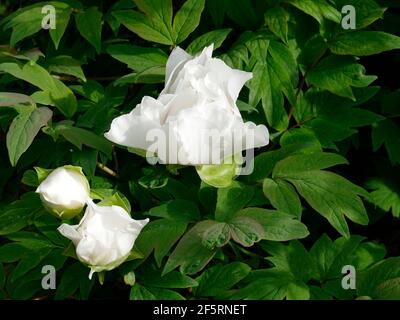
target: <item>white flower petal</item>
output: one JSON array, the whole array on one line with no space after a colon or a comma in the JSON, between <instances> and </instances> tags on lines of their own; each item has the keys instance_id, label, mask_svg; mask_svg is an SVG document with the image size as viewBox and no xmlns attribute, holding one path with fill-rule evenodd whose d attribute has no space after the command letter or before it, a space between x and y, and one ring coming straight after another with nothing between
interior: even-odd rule
<instances>
[{"instance_id":1,"label":"white flower petal","mask_svg":"<svg viewBox=\"0 0 400 320\"><path fill-rule=\"evenodd\" d=\"M148 97L144 97L141 104L128 114L117 117L113 120L109 131L104 135L107 139L117 144L123 145L128 147L141 149L143 150L147 150L151 144L151 141L147 141L147 135L150 129L161 128L161 120L165 111L164 105L155 99Z\"/></svg>"},{"instance_id":2,"label":"white flower petal","mask_svg":"<svg viewBox=\"0 0 400 320\"><path fill-rule=\"evenodd\" d=\"M122 207L116 206L102 206L96 205L93 201L89 201L85 214L78 226L71 226L64 224L58 229L62 234L72 240L76 246L76 253L80 261L88 265L91 269L91 274L105 270L112 270L124 262L129 255L138 236L144 226L148 223L149 219L141 220L134 220L129 215Z\"/></svg>"},{"instance_id":3,"label":"white flower petal","mask_svg":"<svg viewBox=\"0 0 400 320\"><path fill-rule=\"evenodd\" d=\"M65 237L73 241L73 242L76 246L82 238L82 237L78 231L77 230L78 225L74 225L62 224L63 225L59 226L57 230Z\"/></svg>"},{"instance_id":4,"label":"white flower petal","mask_svg":"<svg viewBox=\"0 0 400 320\"><path fill-rule=\"evenodd\" d=\"M180 66L181 66L186 62L192 58L192 56L190 55L185 51L179 47L175 47L172 51L168 59L166 66L166 74L165 79L166 87L168 84L176 74L178 71Z\"/></svg>"}]
</instances>

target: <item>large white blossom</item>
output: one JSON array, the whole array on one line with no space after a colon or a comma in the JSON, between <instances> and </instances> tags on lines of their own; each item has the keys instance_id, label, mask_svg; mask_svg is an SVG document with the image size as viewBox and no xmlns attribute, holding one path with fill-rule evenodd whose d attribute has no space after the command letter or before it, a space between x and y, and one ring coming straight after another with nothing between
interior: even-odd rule
<instances>
[{"instance_id":1,"label":"large white blossom","mask_svg":"<svg viewBox=\"0 0 400 320\"><path fill-rule=\"evenodd\" d=\"M179 47L173 50L168 60L166 70L165 88L157 99L145 96L140 103L128 114L120 116L113 120L110 130L105 134L106 138L113 142L124 146L147 151L148 155L156 155L162 163L170 163L190 165L213 164L220 164L227 158L243 151L268 144L269 136L267 128L263 125L256 125L251 122L244 123L236 104L239 93L245 83L252 77L251 73L230 68L220 59L212 57L212 45L203 50L199 55L192 57Z\"/></svg>"}]
</instances>

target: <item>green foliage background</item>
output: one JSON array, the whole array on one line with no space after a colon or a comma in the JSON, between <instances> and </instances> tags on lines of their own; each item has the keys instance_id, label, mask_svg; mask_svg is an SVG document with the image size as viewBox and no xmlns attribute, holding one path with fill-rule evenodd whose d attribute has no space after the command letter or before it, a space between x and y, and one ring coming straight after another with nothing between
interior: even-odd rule
<instances>
[{"instance_id":1,"label":"green foliage background","mask_svg":"<svg viewBox=\"0 0 400 320\"><path fill-rule=\"evenodd\" d=\"M0 299L86 299L90 298L171 299L215 298L236 299L353 299L367 296L373 299L400 299L400 91L400 81L394 78L400 68L400 6L397 1L351 0L124 0L52 1L48 2L2 0L0 7ZM241 92L238 104L244 119L266 124L272 135L271 143L257 152L254 171L250 176L241 176L228 188L217 189L201 182L194 167L151 166L140 156L113 145L102 137L114 117L128 112L146 95L157 96L163 86L166 60L176 44L193 54L212 43L216 46L215 54L232 67L253 72L254 77ZM68 164L81 166L89 179L93 193L101 197L115 197L131 208L135 219L150 217L151 221L138 238L130 260L116 270L106 273L103 285L96 279L88 280L89 269L77 261L70 243L57 232L60 221L46 213L34 191L39 182L34 167L54 168ZM349 4L357 9L357 30L344 30L340 24L342 7ZM57 11L57 28L49 31L41 29L42 6L52 4ZM42 265L54 265L57 270L57 290L42 290ZM344 290L341 285L343 265L353 265L357 271L356 290Z\"/></svg>"}]
</instances>

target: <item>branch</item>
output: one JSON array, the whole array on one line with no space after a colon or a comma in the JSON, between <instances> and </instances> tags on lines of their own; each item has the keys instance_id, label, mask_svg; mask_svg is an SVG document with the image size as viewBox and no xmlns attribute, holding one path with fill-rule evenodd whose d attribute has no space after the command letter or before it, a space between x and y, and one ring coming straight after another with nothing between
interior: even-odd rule
<instances>
[{"instance_id":1,"label":"branch","mask_svg":"<svg viewBox=\"0 0 400 320\"><path fill-rule=\"evenodd\" d=\"M306 80L306 79L309 74L321 60L327 51L329 47L330 46L326 45L317 57L316 59L306 70L297 89L295 96L295 101L289 112L288 119L289 123L293 115L295 109L294 109L297 103L299 95L301 92L305 84Z\"/></svg>"}]
</instances>

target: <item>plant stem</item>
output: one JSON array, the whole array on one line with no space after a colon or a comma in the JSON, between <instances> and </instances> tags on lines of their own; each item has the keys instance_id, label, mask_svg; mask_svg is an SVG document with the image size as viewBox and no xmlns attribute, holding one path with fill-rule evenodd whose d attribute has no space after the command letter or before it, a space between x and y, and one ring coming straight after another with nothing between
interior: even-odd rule
<instances>
[{"instance_id":1,"label":"plant stem","mask_svg":"<svg viewBox=\"0 0 400 320\"><path fill-rule=\"evenodd\" d=\"M288 119L289 123L294 113L296 103L297 103L299 95L301 92L305 84L306 80L306 79L309 74L315 67L323 57L327 51L328 49L328 45L326 45L320 53L315 60L306 70L296 91L294 103L289 112Z\"/></svg>"},{"instance_id":2,"label":"plant stem","mask_svg":"<svg viewBox=\"0 0 400 320\"><path fill-rule=\"evenodd\" d=\"M98 162L96 163L98 164L96 164L98 168L102 170L108 174L116 178L118 178L119 177L117 173L111 169L104 165Z\"/></svg>"}]
</instances>

